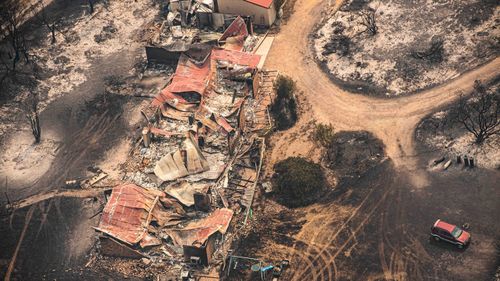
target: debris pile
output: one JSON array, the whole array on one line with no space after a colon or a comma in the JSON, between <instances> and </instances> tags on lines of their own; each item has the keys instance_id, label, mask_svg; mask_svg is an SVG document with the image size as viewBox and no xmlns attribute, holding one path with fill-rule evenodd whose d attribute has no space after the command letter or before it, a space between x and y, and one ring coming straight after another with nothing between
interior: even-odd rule
<instances>
[{"instance_id":1,"label":"debris pile","mask_svg":"<svg viewBox=\"0 0 500 281\"><path fill-rule=\"evenodd\" d=\"M225 43L225 49L250 51L255 47L259 40L258 36L253 34L252 18L214 12L213 1L201 1L203 2L188 0L190 1L172 1L169 6L166 16L160 21L156 22L148 28L145 40L148 44L146 51L149 64L153 62L176 64L179 59L181 54L185 54L194 60L196 56L198 61L206 60L208 46L216 46L220 43ZM224 34L219 33L224 30Z\"/></svg>"},{"instance_id":2,"label":"debris pile","mask_svg":"<svg viewBox=\"0 0 500 281\"><path fill-rule=\"evenodd\" d=\"M108 256L146 259L147 264L169 266L168 273L177 272L177 277L195 269L205 274L214 273L213 269L223 265L233 241L238 235L236 231L244 225L251 214L252 203L259 179L265 147L263 136L273 128L268 108L274 99L273 84L278 73L258 69L261 56L246 51L250 35L244 20L238 16L217 41L216 45L202 44L185 46L179 43L177 67L168 84L142 112L145 120L141 133L125 167L124 183L114 187L106 205L99 226L95 228L100 234L100 252Z\"/></svg>"}]
</instances>

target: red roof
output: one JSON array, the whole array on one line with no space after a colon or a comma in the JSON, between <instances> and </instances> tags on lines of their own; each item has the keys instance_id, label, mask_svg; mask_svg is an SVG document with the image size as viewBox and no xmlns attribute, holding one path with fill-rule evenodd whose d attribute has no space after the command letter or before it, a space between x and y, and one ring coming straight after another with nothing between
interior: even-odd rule
<instances>
[{"instance_id":1,"label":"red roof","mask_svg":"<svg viewBox=\"0 0 500 281\"><path fill-rule=\"evenodd\" d=\"M224 48L229 49L237 50L238 51L242 51L244 46L244 42L246 38L247 38L249 34L246 25L245 21L239 16L238 16L225 31L219 40L220 41L225 41Z\"/></svg>"},{"instance_id":2,"label":"red roof","mask_svg":"<svg viewBox=\"0 0 500 281\"><path fill-rule=\"evenodd\" d=\"M140 242L147 244L151 241L156 239L148 234L147 227L152 220L157 221L161 226L169 220L181 217L168 211L159 203L159 198L165 197L165 194L161 191L142 188L134 184L125 184L114 187L111 195L103 211L99 225L96 229L132 246Z\"/></svg>"},{"instance_id":3,"label":"red roof","mask_svg":"<svg viewBox=\"0 0 500 281\"><path fill-rule=\"evenodd\" d=\"M241 36L245 38L249 35L246 25L245 21L239 15L228 27L224 32L219 41L223 41L230 37L236 37Z\"/></svg>"},{"instance_id":4,"label":"red roof","mask_svg":"<svg viewBox=\"0 0 500 281\"><path fill-rule=\"evenodd\" d=\"M223 49L213 49L211 59L217 61L224 61L241 66L246 66L255 69L260 62L261 56L250 53L231 50Z\"/></svg>"},{"instance_id":5,"label":"red roof","mask_svg":"<svg viewBox=\"0 0 500 281\"><path fill-rule=\"evenodd\" d=\"M150 192L133 184L125 184L114 188L110 198L104 209L98 229L99 230L112 236L124 242L131 244L137 243L144 238L147 233L144 224L145 219L150 210L156 206L152 204L155 200L155 196L159 195Z\"/></svg>"},{"instance_id":6,"label":"red roof","mask_svg":"<svg viewBox=\"0 0 500 281\"><path fill-rule=\"evenodd\" d=\"M209 60L205 61L202 65L199 66L193 63L186 55L182 54L179 59L176 71L173 77L172 82L167 88L169 92L175 93L192 92L196 92L203 95L208 84L210 68L209 64Z\"/></svg>"},{"instance_id":7,"label":"red roof","mask_svg":"<svg viewBox=\"0 0 500 281\"><path fill-rule=\"evenodd\" d=\"M219 40L222 41L234 38L241 38L236 44L228 44L228 42L224 45L225 49L214 48L203 64L199 65L193 62L184 54L180 57L177 68L171 83L158 94L150 104L154 107L160 107L164 116L172 118L187 118L186 112L194 112L199 104L189 102L179 94L187 92L195 92L199 94L203 97L206 93L209 84L214 75L210 68L219 61L229 62L228 63L255 69L259 63L261 57L255 54L242 51L243 47L244 39L249 35L244 21L241 17L237 17ZM233 129L220 118L218 124L228 130ZM175 112L175 109L183 113Z\"/></svg>"},{"instance_id":8,"label":"red roof","mask_svg":"<svg viewBox=\"0 0 500 281\"><path fill-rule=\"evenodd\" d=\"M247 2L260 6L264 8L269 8L273 2L273 0L244 0Z\"/></svg>"}]
</instances>

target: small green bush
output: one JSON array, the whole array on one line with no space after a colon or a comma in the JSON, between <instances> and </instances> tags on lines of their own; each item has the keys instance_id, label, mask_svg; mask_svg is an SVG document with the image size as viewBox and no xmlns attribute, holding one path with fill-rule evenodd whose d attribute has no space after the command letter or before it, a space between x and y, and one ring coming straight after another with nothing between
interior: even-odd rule
<instances>
[{"instance_id":1,"label":"small green bush","mask_svg":"<svg viewBox=\"0 0 500 281\"><path fill-rule=\"evenodd\" d=\"M303 158L299 157L290 157L278 163L274 166L275 174L273 177L273 186L275 191L279 197L278 202L288 207L298 207L306 205L315 200L319 191L323 190L326 184L325 176L319 164L310 162Z\"/></svg>"},{"instance_id":2,"label":"small green bush","mask_svg":"<svg viewBox=\"0 0 500 281\"><path fill-rule=\"evenodd\" d=\"M275 125L278 130L285 130L290 128L296 123L297 119L297 105L294 96L296 89L296 85L294 81L290 78L285 76L279 76L275 84L275 89L277 93L276 99L271 107L271 112L275 120Z\"/></svg>"},{"instance_id":3,"label":"small green bush","mask_svg":"<svg viewBox=\"0 0 500 281\"><path fill-rule=\"evenodd\" d=\"M332 144L334 140L334 136L335 134L333 126L330 124L327 125L323 124L317 124L315 130L313 134L313 140L315 141L322 146L326 148L329 148Z\"/></svg>"}]
</instances>

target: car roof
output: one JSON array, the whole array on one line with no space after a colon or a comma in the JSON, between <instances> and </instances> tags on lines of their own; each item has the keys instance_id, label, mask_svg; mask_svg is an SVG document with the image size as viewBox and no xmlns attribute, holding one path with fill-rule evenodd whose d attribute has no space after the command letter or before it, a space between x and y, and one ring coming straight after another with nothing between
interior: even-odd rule
<instances>
[{"instance_id":1,"label":"car roof","mask_svg":"<svg viewBox=\"0 0 500 281\"><path fill-rule=\"evenodd\" d=\"M456 226L443 221L439 219L438 219L434 225L434 226L445 230L451 233Z\"/></svg>"}]
</instances>

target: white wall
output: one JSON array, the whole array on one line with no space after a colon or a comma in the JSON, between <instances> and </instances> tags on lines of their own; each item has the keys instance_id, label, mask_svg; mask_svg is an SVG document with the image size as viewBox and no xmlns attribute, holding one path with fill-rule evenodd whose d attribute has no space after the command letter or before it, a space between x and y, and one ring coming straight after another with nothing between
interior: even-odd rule
<instances>
[{"instance_id":1,"label":"white wall","mask_svg":"<svg viewBox=\"0 0 500 281\"><path fill-rule=\"evenodd\" d=\"M271 5L269 9L241 0L217 0L218 4L219 12L226 14L233 14L247 16L252 16L254 24L258 25L262 25L269 26L273 24L276 18L276 11L274 1Z\"/></svg>"}]
</instances>

